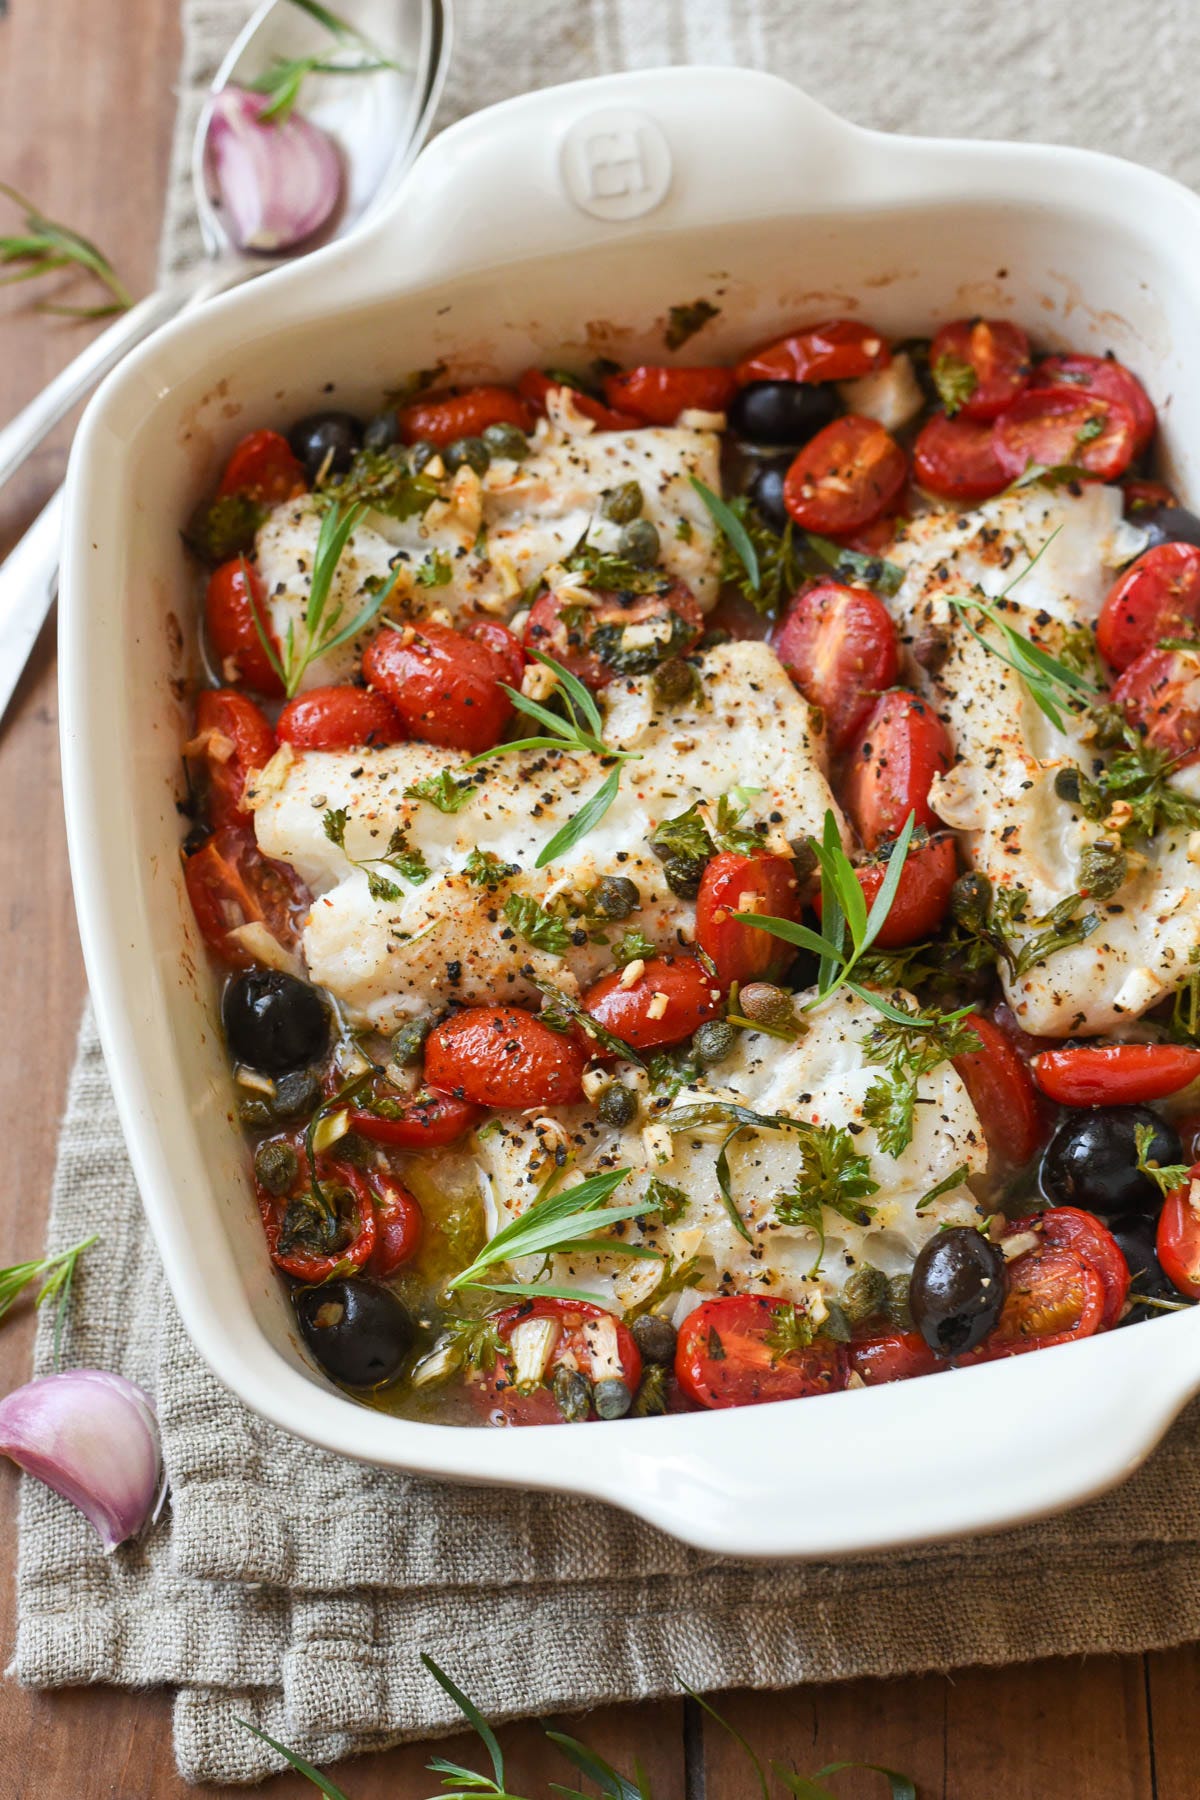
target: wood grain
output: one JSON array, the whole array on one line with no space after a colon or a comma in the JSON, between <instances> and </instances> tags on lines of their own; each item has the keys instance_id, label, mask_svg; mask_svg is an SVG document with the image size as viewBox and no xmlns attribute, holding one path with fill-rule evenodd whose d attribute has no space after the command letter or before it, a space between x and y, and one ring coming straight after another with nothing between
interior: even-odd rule
<instances>
[{"instance_id":1,"label":"wood grain","mask_svg":"<svg viewBox=\"0 0 1200 1800\"><path fill-rule=\"evenodd\" d=\"M732 1694L718 1701L763 1754L808 1772L842 1758L885 1763L914 1775L926 1800L1193 1800L1200 1789L1194 1718L1200 1650L1150 1656L1063 1661L943 1677L819 1686L783 1694ZM171 129L178 40L175 0L15 0L0 21L0 174L52 213L98 239L136 292L145 291L151 279ZM0 1261L23 1259L40 1245L56 1131L84 989L72 910L61 813L52 633L46 630L0 737L0 1140L5 1146L6 1203L0 1210ZM0 1789L13 1800L176 1800L190 1792L173 1772L169 1694L81 1690L41 1696L0 1683ZM758 1788L738 1746L690 1703L607 1709L568 1723L625 1771L640 1757L661 1800L750 1800ZM0 419L9 417L78 347L86 330L34 314L28 287L0 292ZM337 1773L356 1800L419 1800L435 1785L423 1769L428 1746L364 1758ZM0 553L28 523L63 471L66 438L59 435L0 497ZM535 1725L502 1732L516 1791L541 1793L549 1779L571 1780ZM30 1320L17 1316L0 1331L0 1391L27 1378ZM0 1566L15 1563L15 1479L0 1469ZM880 1778L849 1774L836 1783L845 1800L877 1800ZM0 1582L0 1643L11 1647L16 1627L11 1581ZM287 1776L266 1785L271 1800L314 1792L302 1778ZM438 1744L439 1752L479 1763L478 1746L466 1739Z\"/></svg>"}]
</instances>

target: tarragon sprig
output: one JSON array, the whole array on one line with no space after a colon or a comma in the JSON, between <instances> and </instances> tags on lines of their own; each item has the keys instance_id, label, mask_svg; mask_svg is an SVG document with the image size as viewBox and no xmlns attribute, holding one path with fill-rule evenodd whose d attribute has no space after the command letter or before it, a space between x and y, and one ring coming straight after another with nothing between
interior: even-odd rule
<instances>
[{"instance_id":1,"label":"tarragon sprig","mask_svg":"<svg viewBox=\"0 0 1200 1800\"><path fill-rule=\"evenodd\" d=\"M33 204L11 186L0 181L0 192L22 208L24 215L24 233L0 235L0 267L12 268L15 272L0 276L0 286L36 279L72 265L85 269L111 293L111 301L94 307L77 307L41 302L39 311L86 319L102 318L130 308L132 297L117 276L109 260L98 247L72 229L42 214Z\"/></svg>"},{"instance_id":2,"label":"tarragon sprig","mask_svg":"<svg viewBox=\"0 0 1200 1800\"><path fill-rule=\"evenodd\" d=\"M32 1261L0 1269L0 1319L6 1314L29 1283L41 1277L45 1278L36 1298L36 1306L40 1308L47 1300L56 1300L53 1352L55 1368L59 1366L60 1346L72 1289L76 1266L81 1254L98 1241L97 1235L92 1235L63 1251Z\"/></svg>"},{"instance_id":3,"label":"tarragon sprig","mask_svg":"<svg viewBox=\"0 0 1200 1800\"><path fill-rule=\"evenodd\" d=\"M451 1292L466 1288L485 1288L493 1292L525 1296L531 1295L593 1301L595 1295L542 1283L497 1282L490 1272L529 1255L549 1256L573 1248L580 1252L640 1256L644 1249L615 1238L596 1239L596 1230L654 1211L654 1202L645 1198L612 1208L605 1203L631 1172L628 1166L596 1174L566 1189L554 1192L563 1171L555 1167L527 1209L493 1236L472 1263L456 1274L446 1286Z\"/></svg>"}]
</instances>

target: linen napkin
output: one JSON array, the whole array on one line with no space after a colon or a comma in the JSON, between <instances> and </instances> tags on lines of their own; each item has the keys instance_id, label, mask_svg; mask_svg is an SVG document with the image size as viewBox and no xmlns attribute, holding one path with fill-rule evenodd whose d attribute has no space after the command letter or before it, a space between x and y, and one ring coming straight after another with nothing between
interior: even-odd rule
<instances>
[{"instance_id":1,"label":"linen napkin","mask_svg":"<svg viewBox=\"0 0 1200 1800\"><path fill-rule=\"evenodd\" d=\"M1148 1464L1112 1496L1053 1521L996 1536L837 1564L757 1567L699 1555L615 1510L572 1498L464 1488L384 1474L315 1451L253 1417L212 1379L188 1341L167 1295L128 1164L91 1018L84 1019L61 1135L48 1238L52 1251L99 1232L80 1267L64 1361L118 1369L156 1394L173 1497L168 1514L142 1542L106 1559L82 1517L34 1482L21 1497L17 1675L37 1687L83 1682L174 1686L176 1754L182 1775L196 1781L253 1781L280 1765L236 1720L246 1717L317 1762L455 1727L458 1714L417 1662L427 1649L494 1719L676 1692L678 1674L699 1689L888 1674L1072 1652L1132 1651L1200 1637L1199 1406L1186 1413ZM1200 17L1184 6L1132 0L1117 13L1068 0L1048 15L1036 0L969 0L947 32L945 8L902 0L848 0L838 9L778 0L526 0L512 8L458 0L458 41L441 122L508 94L601 70L687 61L734 62L775 69L862 122L892 128L1060 139L1120 150L1200 183L1200 141L1173 141L1200 45ZM178 267L197 254L185 154L200 96L248 8L244 0L187 0L181 103L163 247L164 266ZM51 1368L50 1321L41 1322L34 1361L38 1374Z\"/></svg>"}]
</instances>

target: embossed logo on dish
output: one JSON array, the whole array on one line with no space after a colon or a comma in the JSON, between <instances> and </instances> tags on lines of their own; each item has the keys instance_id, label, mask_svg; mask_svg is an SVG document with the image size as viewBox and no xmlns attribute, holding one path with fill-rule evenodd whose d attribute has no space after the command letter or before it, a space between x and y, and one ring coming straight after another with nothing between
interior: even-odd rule
<instances>
[{"instance_id":1,"label":"embossed logo on dish","mask_svg":"<svg viewBox=\"0 0 1200 1800\"><path fill-rule=\"evenodd\" d=\"M564 137L560 154L560 173L568 198L580 209L605 221L624 221L646 214L663 202L672 181L670 152L663 130L649 114L632 109L613 109L590 113L574 121Z\"/></svg>"}]
</instances>

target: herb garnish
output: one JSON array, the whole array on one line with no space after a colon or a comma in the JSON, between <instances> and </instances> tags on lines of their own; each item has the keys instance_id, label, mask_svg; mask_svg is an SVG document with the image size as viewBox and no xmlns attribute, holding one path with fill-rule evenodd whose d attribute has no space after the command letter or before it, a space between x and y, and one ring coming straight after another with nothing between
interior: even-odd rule
<instances>
[{"instance_id":1,"label":"herb garnish","mask_svg":"<svg viewBox=\"0 0 1200 1800\"><path fill-rule=\"evenodd\" d=\"M261 123L283 123L295 108L304 80L312 74L358 75L375 73L385 69L400 70L402 66L382 53L357 29L315 0L291 0L294 4L328 30L338 43L358 53L354 60L346 60L335 51L332 55L318 53L299 58L276 58L264 74L245 84L253 91L268 96L269 103L259 115Z\"/></svg>"},{"instance_id":2,"label":"herb garnish","mask_svg":"<svg viewBox=\"0 0 1200 1800\"><path fill-rule=\"evenodd\" d=\"M941 1181L925 1192L916 1204L915 1211L920 1212L937 1199L959 1187L965 1182L970 1172L968 1164L961 1164Z\"/></svg>"},{"instance_id":3,"label":"herb garnish","mask_svg":"<svg viewBox=\"0 0 1200 1800\"><path fill-rule=\"evenodd\" d=\"M869 587L893 597L903 584L906 572L902 567L883 558L854 550L813 533L804 533L804 545L820 562L828 566L837 579Z\"/></svg>"},{"instance_id":4,"label":"herb garnish","mask_svg":"<svg viewBox=\"0 0 1200 1800\"><path fill-rule=\"evenodd\" d=\"M1172 1038L1178 1041L1195 1043L1200 1036L1200 947L1193 947L1189 954L1190 972L1175 992L1170 1031Z\"/></svg>"},{"instance_id":5,"label":"herb garnish","mask_svg":"<svg viewBox=\"0 0 1200 1800\"><path fill-rule=\"evenodd\" d=\"M972 1008L965 1006L952 1013L913 1010L906 1024L895 1018L878 1020L862 1043L866 1062L884 1065L884 1071L874 1079L864 1099L863 1116L876 1131L883 1151L895 1158L912 1143L919 1082L942 1063L983 1048L977 1034L965 1021Z\"/></svg>"},{"instance_id":6,"label":"herb garnish","mask_svg":"<svg viewBox=\"0 0 1200 1800\"><path fill-rule=\"evenodd\" d=\"M1108 822L1117 806L1129 808L1123 824L1118 817L1108 828L1120 834L1128 830L1151 839L1163 828L1177 826L1192 830L1200 825L1200 800L1169 783L1169 775L1184 761L1147 742L1119 719L1116 723L1126 746L1091 778L1077 768L1059 770L1055 791L1092 821ZM1106 723L1112 723L1113 709L1105 708Z\"/></svg>"},{"instance_id":7,"label":"herb garnish","mask_svg":"<svg viewBox=\"0 0 1200 1800\"><path fill-rule=\"evenodd\" d=\"M9 285L42 277L73 264L86 270L110 292L111 301L94 307L79 307L40 302L36 310L68 317L98 319L129 309L133 300L104 254L92 243L68 227L47 217L10 185L0 182L0 191L24 211L24 233L0 236L0 267L18 267L18 272L0 276L0 285Z\"/></svg>"},{"instance_id":8,"label":"herb garnish","mask_svg":"<svg viewBox=\"0 0 1200 1800\"><path fill-rule=\"evenodd\" d=\"M28 1284L37 1278L45 1278L34 1302L39 1309L47 1300L56 1299L53 1351L55 1370L59 1367L61 1339L66 1320L77 1262L83 1253L100 1239L95 1234L60 1252L51 1254L36 1260L0 1269L0 1319L8 1312Z\"/></svg>"},{"instance_id":9,"label":"herb garnish","mask_svg":"<svg viewBox=\"0 0 1200 1800\"><path fill-rule=\"evenodd\" d=\"M1152 1159L1149 1154L1154 1138L1154 1128L1147 1124L1136 1124L1134 1133L1138 1171L1146 1175L1155 1182L1164 1196L1182 1185L1188 1178L1191 1165L1161 1165Z\"/></svg>"},{"instance_id":10,"label":"herb garnish","mask_svg":"<svg viewBox=\"0 0 1200 1800\"><path fill-rule=\"evenodd\" d=\"M477 886L493 891L521 871L519 865L506 863L494 853L473 847L465 862L463 872L467 879Z\"/></svg>"},{"instance_id":11,"label":"herb garnish","mask_svg":"<svg viewBox=\"0 0 1200 1800\"><path fill-rule=\"evenodd\" d=\"M721 567L719 573L721 582L734 585L748 602L764 615L774 616L799 585L803 572L795 550L793 529L790 520L781 535L773 531L754 510L745 494L726 503L696 476L690 476L690 483L701 499L720 532Z\"/></svg>"},{"instance_id":12,"label":"herb garnish","mask_svg":"<svg viewBox=\"0 0 1200 1800\"><path fill-rule=\"evenodd\" d=\"M702 329L706 324L719 315L721 309L702 297L694 302L671 305L668 312L668 322L664 335L664 343L669 350L677 350Z\"/></svg>"},{"instance_id":13,"label":"herb garnish","mask_svg":"<svg viewBox=\"0 0 1200 1800\"><path fill-rule=\"evenodd\" d=\"M599 549L583 540L559 565L564 570L584 577L587 586L594 589L622 593L646 594L664 587L664 577L661 571L645 568L617 554Z\"/></svg>"},{"instance_id":14,"label":"herb garnish","mask_svg":"<svg viewBox=\"0 0 1200 1800\"><path fill-rule=\"evenodd\" d=\"M972 364L947 352L938 357L931 367L932 379L948 417L953 417L974 393L978 385L978 374Z\"/></svg>"},{"instance_id":15,"label":"herb garnish","mask_svg":"<svg viewBox=\"0 0 1200 1800\"><path fill-rule=\"evenodd\" d=\"M566 1032L576 1025L602 1048L640 1067L644 1066L642 1060L629 1044L609 1031L574 999L552 982L532 974L529 978L547 1002L539 1017L552 1029Z\"/></svg>"},{"instance_id":16,"label":"herb garnish","mask_svg":"<svg viewBox=\"0 0 1200 1800\"><path fill-rule=\"evenodd\" d=\"M799 1134L801 1168L791 1188L775 1197L773 1206L776 1217L785 1225L808 1227L818 1238L818 1253L809 1274L810 1279L818 1275L825 1250L825 1228L824 1215L826 1208L853 1225L866 1226L872 1221L875 1209L863 1203L866 1197L878 1191L880 1184L872 1177L870 1159L856 1150L852 1136L843 1126L803 1124Z\"/></svg>"},{"instance_id":17,"label":"herb garnish","mask_svg":"<svg viewBox=\"0 0 1200 1800\"><path fill-rule=\"evenodd\" d=\"M617 965L623 967L634 961L650 958L657 954L657 946L638 926L625 931L623 935L611 948L611 958Z\"/></svg>"},{"instance_id":18,"label":"herb garnish","mask_svg":"<svg viewBox=\"0 0 1200 1800\"><path fill-rule=\"evenodd\" d=\"M660 1215L664 1224L670 1225L679 1222L691 1201L684 1189L663 1181L657 1177L652 1177L644 1190L645 1198L652 1203L653 1210Z\"/></svg>"},{"instance_id":19,"label":"herb garnish","mask_svg":"<svg viewBox=\"0 0 1200 1800\"><path fill-rule=\"evenodd\" d=\"M495 1234L472 1263L452 1277L447 1285L448 1291L480 1287L501 1293L592 1300L595 1295L541 1283L502 1282L487 1278L491 1270L533 1254L546 1257L569 1250L638 1255L641 1247L625 1245L619 1238L595 1240L596 1228L640 1217L653 1209L645 1199L610 1208L605 1203L631 1172L629 1166L599 1173L562 1191L553 1192L564 1171L555 1167L527 1209Z\"/></svg>"},{"instance_id":20,"label":"herb garnish","mask_svg":"<svg viewBox=\"0 0 1200 1800\"><path fill-rule=\"evenodd\" d=\"M516 935L535 949L551 955L562 956L571 945L571 931L562 917L547 910L531 895L510 893L504 901L503 914Z\"/></svg>"},{"instance_id":21,"label":"herb garnish","mask_svg":"<svg viewBox=\"0 0 1200 1800\"><path fill-rule=\"evenodd\" d=\"M438 482L425 473L413 473L403 456L392 452L361 449L344 475L325 480L315 494L318 503L329 502L348 506L358 504L402 522L425 513L439 494Z\"/></svg>"},{"instance_id":22,"label":"herb garnish","mask_svg":"<svg viewBox=\"0 0 1200 1800\"><path fill-rule=\"evenodd\" d=\"M348 818L346 808L327 809L323 816L324 835L343 852L354 866L366 870L370 898L390 902L402 899L402 891L396 884L376 872L379 866L387 867L414 885L421 885L430 877L431 871L421 851L410 849L405 833L398 827L392 831L385 854L379 857L355 858L346 851L344 839Z\"/></svg>"},{"instance_id":23,"label":"herb garnish","mask_svg":"<svg viewBox=\"0 0 1200 1800\"><path fill-rule=\"evenodd\" d=\"M403 790L403 797L424 801L445 814L456 814L466 805L476 791L473 781L461 778L452 768L444 768L437 772L421 778Z\"/></svg>"},{"instance_id":24,"label":"herb garnish","mask_svg":"<svg viewBox=\"0 0 1200 1800\"><path fill-rule=\"evenodd\" d=\"M416 585L425 588L438 588L449 584L453 579L453 565L448 555L438 550L433 550L427 554L415 572L414 579Z\"/></svg>"},{"instance_id":25,"label":"herb garnish","mask_svg":"<svg viewBox=\"0 0 1200 1800\"><path fill-rule=\"evenodd\" d=\"M202 561L215 565L239 555L247 555L253 550L257 532L271 511L244 491L218 497L197 507L182 534L186 544Z\"/></svg>"},{"instance_id":26,"label":"herb garnish","mask_svg":"<svg viewBox=\"0 0 1200 1800\"><path fill-rule=\"evenodd\" d=\"M758 787L743 783L718 797L715 808L705 803L696 802L683 813L659 822L650 835L650 845L661 860L680 858L696 863L706 862L720 850L749 856L762 850L762 834L739 824L748 809L749 799L763 791Z\"/></svg>"}]
</instances>

